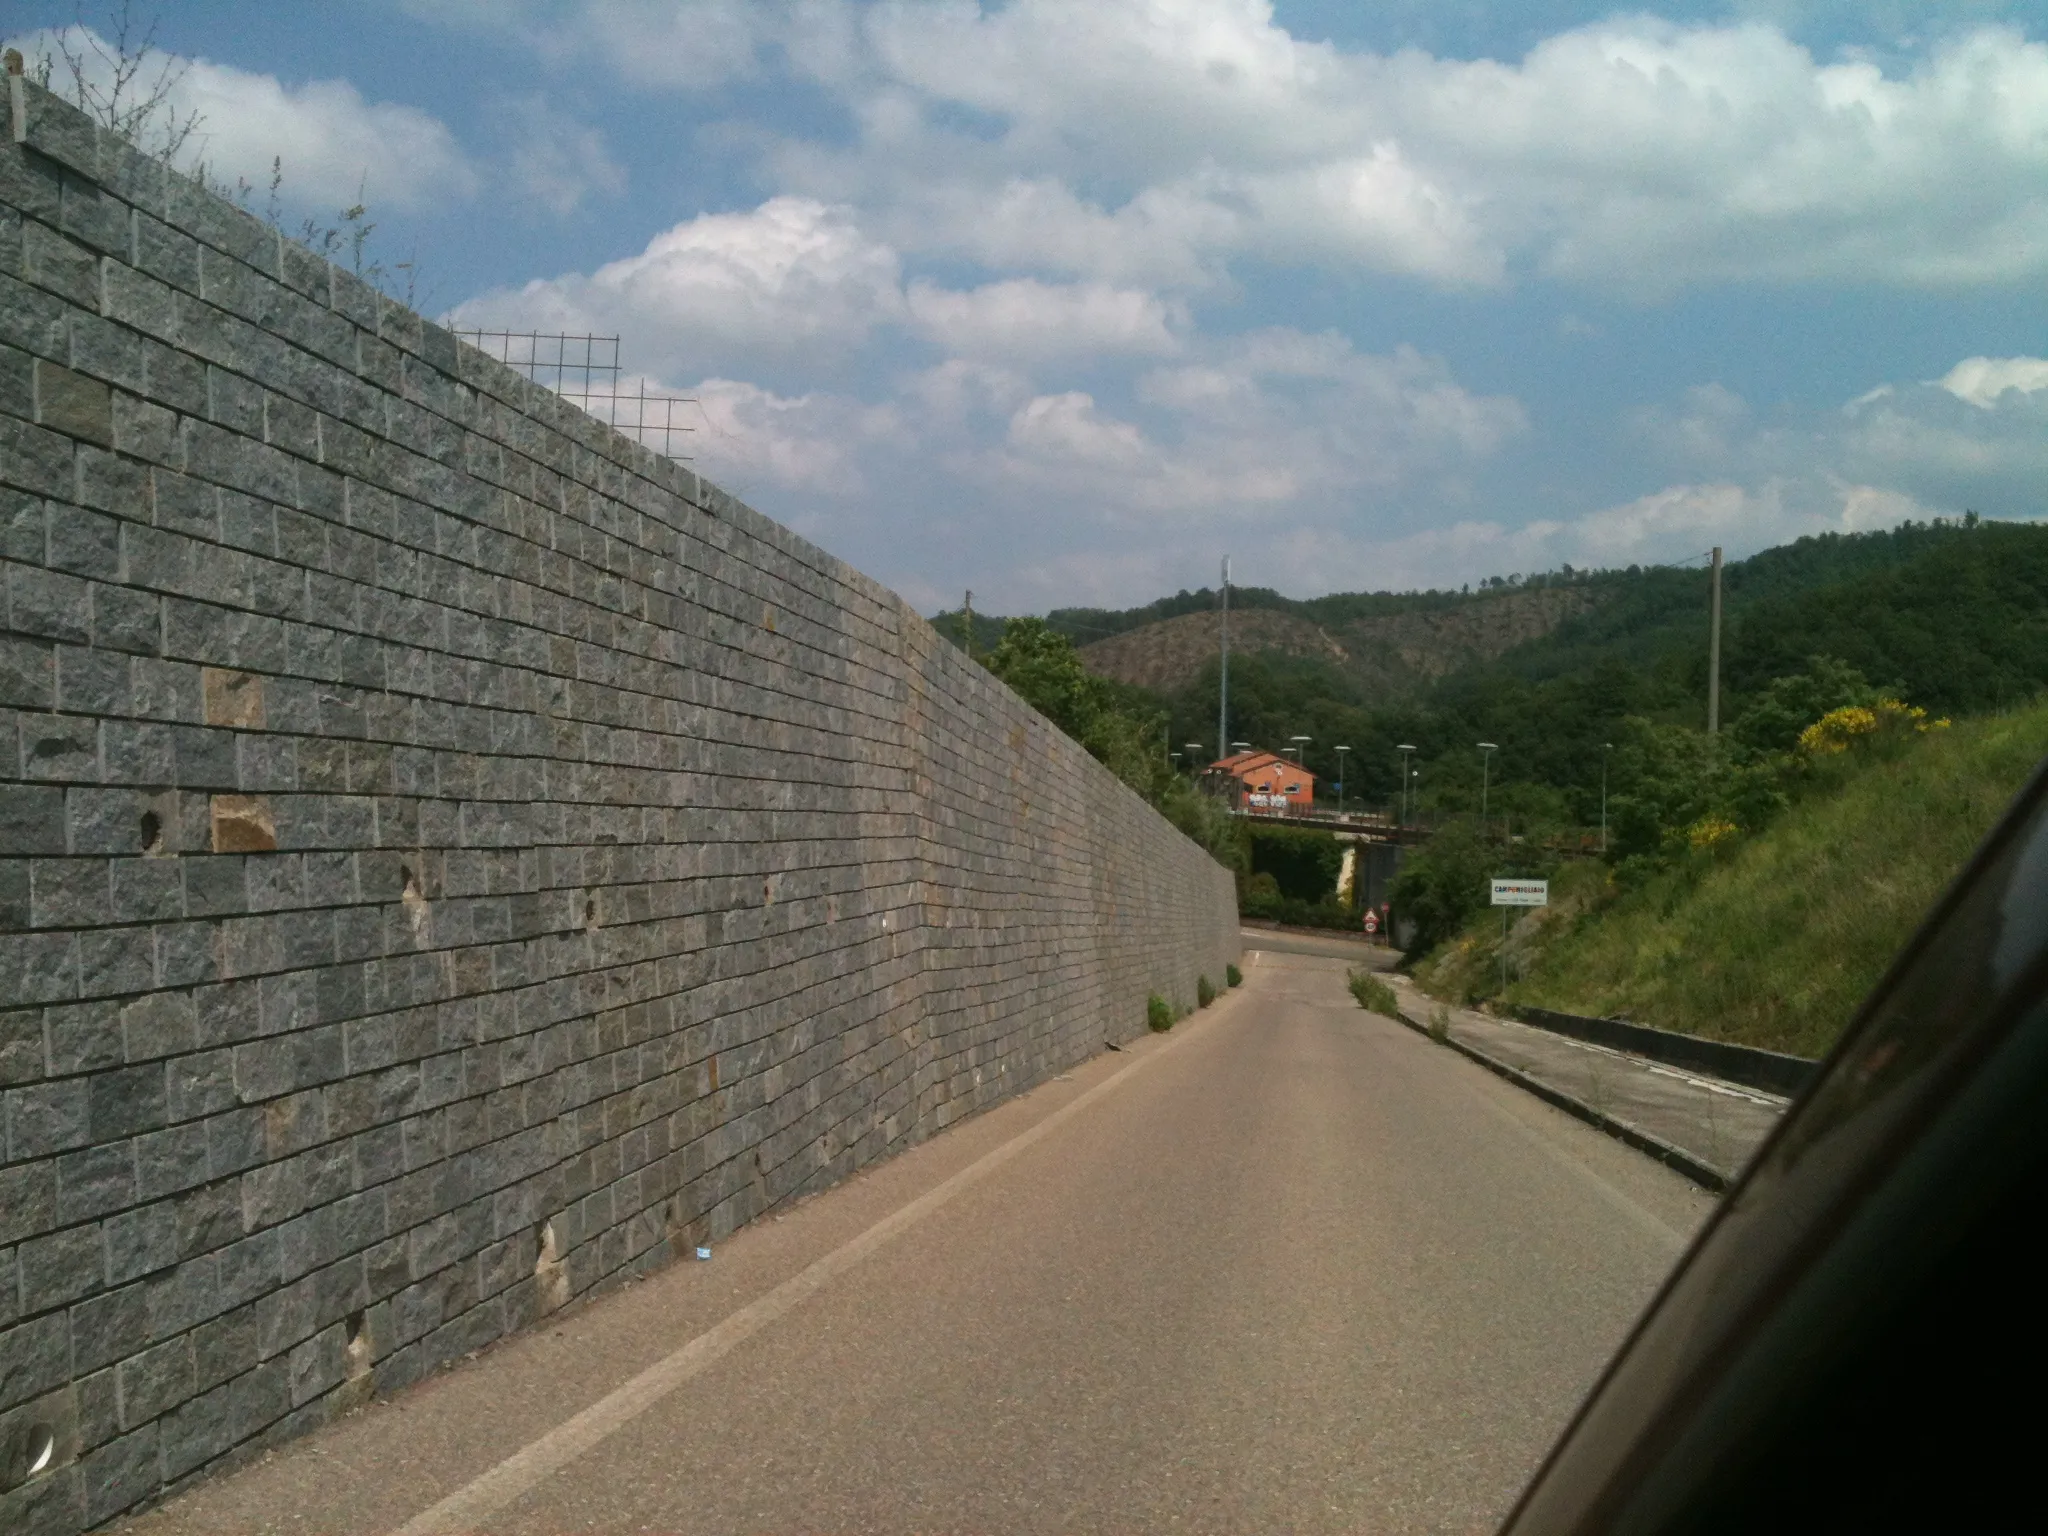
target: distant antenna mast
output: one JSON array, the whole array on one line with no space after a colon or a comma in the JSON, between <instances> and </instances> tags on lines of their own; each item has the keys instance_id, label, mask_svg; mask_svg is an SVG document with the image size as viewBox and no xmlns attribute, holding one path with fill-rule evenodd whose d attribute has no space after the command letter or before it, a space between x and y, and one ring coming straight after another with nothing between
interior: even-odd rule
<instances>
[{"instance_id":1,"label":"distant antenna mast","mask_svg":"<svg viewBox=\"0 0 2048 1536\"><path fill-rule=\"evenodd\" d=\"M1228 715L1228 670L1229 648L1228 624L1230 575L1230 560L1226 556L1222 562L1221 590L1218 758L1229 756Z\"/></svg>"},{"instance_id":2,"label":"distant antenna mast","mask_svg":"<svg viewBox=\"0 0 2048 1536\"><path fill-rule=\"evenodd\" d=\"M1721 547L1714 547L1711 552L1710 638L1707 731L1710 737L1718 735L1720 651L1722 616L1722 579L1723 553Z\"/></svg>"},{"instance_id":3,"label":"distant antenna mast","mask_svg":"<svg viewBox=\"0 0 2048 1536\"><path fill-rule=\"evenodd\" d=\"M966 589L964 598L962 627L963 631L963 649L970 660L973 656L973 628L972 593L971 589Z\"/></svg>"}]
</instances>

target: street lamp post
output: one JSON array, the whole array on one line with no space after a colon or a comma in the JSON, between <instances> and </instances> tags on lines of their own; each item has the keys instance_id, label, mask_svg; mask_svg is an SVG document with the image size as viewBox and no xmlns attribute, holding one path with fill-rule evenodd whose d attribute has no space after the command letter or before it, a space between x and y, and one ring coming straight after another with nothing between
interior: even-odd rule
<instances>
[{"instance_id":1,"label":"street lamp post","mask_svg":"<svg viewBox=\"0 0 2048 1536\"><path fill-rule=\"evenodd\" d=\"M1406 826L1409 815L1409 789L1410 785L1409 762L1409 755L1417 750L1413 744L1397 744L1396 751L1401 754L1401 796L1400 825Z\"/></svg>"},{"instance_id":2,"label":"street lamp post","mask_svg":"<svg viewBox=\"0 0 2048 1536\"><path fill-rule=\"evenodd\" d=\"M1604 856L1608 848L1607 815L1608 757L1612 749L1612 743L1603 743L1601 767L1600 834L1600 850Z\"/></svg>"},{"instance_id":3,"label":"street lamp post","mask_svg":"<svg viewBox=\"0 0 2048 1536\"><path fill-rule=\"evenodd\" d=\"M1183 744L1189 755L1191 772L1198 772L1197 765L1203 752L1204 748L1202 743L1191 741Z\"/></svg>"},{"instance_id":4,"label":"street lamp post","mask_svg":"<svg viewBox=\"0 0 2048 1536\"><path fill-rule=\"evenodd\" d=\"M1347 746L1339 745L1334 748L1337 757L1339 782L1338 787L1339 801L1338 812L1340 819L1343 814L1344 803L1345 769L1346 755L1352 750Z\"/></svg>"},{"instance_id":5,"label":"street lamp post","mask_svg":"<svg viewBox=\"0 0 2048 1536\"><path fill-rule=\"evenodd\" d=\"M1482 829L1484 829L1487 821L1488 793L1490 785L1490 761L1492 753L1498 750L1497 744L1486 742L1476 744L1483 753L1482 801Z\"/></svg>"}]
</instances>

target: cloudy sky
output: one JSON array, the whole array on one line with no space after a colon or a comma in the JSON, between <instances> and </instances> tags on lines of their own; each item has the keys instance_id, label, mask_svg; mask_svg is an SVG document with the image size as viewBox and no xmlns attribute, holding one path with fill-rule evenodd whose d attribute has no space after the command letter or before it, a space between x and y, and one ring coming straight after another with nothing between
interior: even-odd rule
<instances>
[{"instance_id":1,"label":"cloudy sky","mask_svg":"<svg viewBox=\"0 0 2048 1536\"><path fill-rule=\"evenodd\" d=\"M995 612L1134 602L1210 581L1227 553L1237 579L1298 594L1460 583L1517 571L1686 558L1717 542L1739 555L1802 533L1962 512L2033 518L2048 502L2048 28L2037 0L1732 0L1617 10L1565 0L878 0L333 0L314 6L189 0L160 6L158 40L190 66L177 87L214 174L263 186L281 156L283 219L333 213L363 189L385 261L415 260L422 308L472 324L620 334L627 375L697 400L688 452L712 478L933 610L970 588ZM19 39L74 20L72 0L0 0L0 27Z\"/></svg>"}]
</instances>

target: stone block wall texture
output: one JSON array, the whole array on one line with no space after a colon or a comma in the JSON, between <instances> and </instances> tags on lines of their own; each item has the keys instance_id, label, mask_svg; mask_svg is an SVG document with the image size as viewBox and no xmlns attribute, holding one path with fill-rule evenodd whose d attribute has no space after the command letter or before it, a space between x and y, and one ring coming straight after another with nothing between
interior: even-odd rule
<instances>
[{"instance_id":1,"label":"stone block wall texture","mask_svg":"<svg viewBox=\"0 0 2048 1536\"><path fill-rule=\"evenodd\" d=\"M0 1530L72 1533L156 1498L854 1170L1141 1030L1148 991L1187 1003L1239 953L1227 874L878 584L513 373L15 78L0 153L0 1425Z\"/></svg>"}]
</instances>

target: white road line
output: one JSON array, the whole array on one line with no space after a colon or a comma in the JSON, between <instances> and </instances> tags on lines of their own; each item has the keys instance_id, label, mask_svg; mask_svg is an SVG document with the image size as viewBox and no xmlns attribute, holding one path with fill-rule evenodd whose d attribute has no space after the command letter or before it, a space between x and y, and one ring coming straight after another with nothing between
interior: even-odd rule
<instances>
[{"instance_id":1,"label":"white road line","mask_svg":"<svg viewBox=\"0 0 2048 1536\"><path fill-rule=\"evenodd\" d=\"M602 1398L398 1527L392 1536L446 1536L469 1531L721 1359L739 1345L825 1287L833 1279L982 1180L1151 1063L1207 1029L1228 1007L1221 1006L1124 1066L1030 1128L1024 1130L632 1378Z\"/></svg>"}]
</instances>

